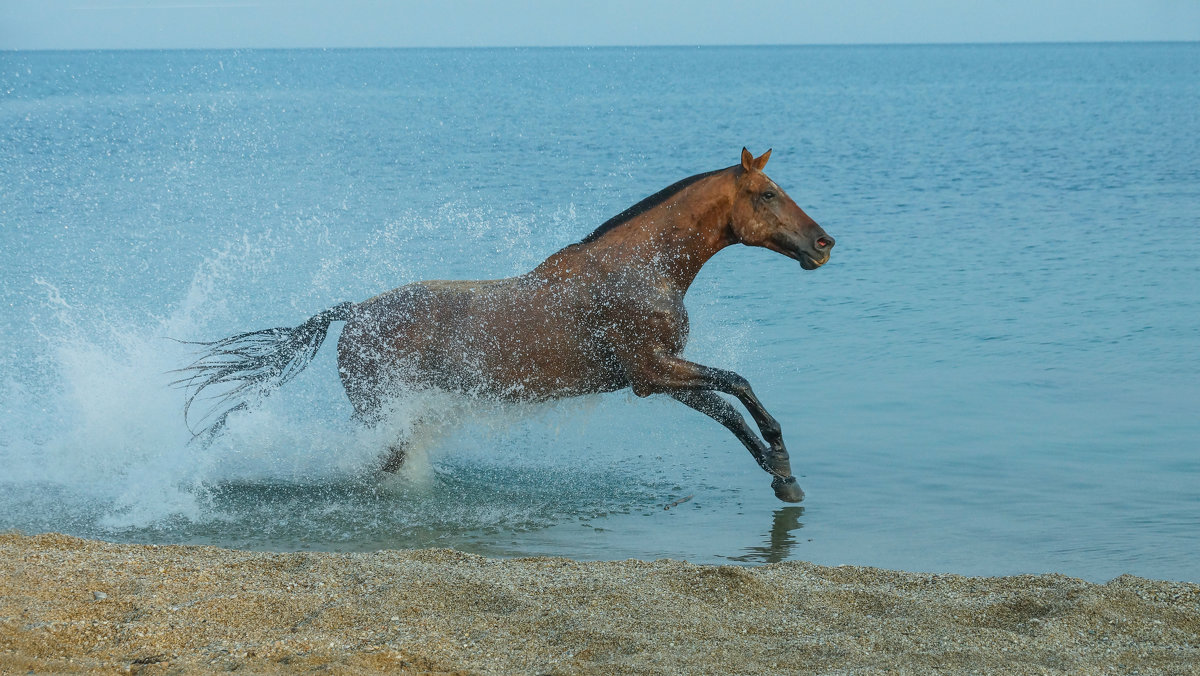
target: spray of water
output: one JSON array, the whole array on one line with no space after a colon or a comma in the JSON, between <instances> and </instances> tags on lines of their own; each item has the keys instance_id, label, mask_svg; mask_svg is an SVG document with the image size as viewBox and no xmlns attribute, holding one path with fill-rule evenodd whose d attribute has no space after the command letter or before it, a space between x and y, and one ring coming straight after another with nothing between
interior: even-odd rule
<instances>
[{"instance_id":1,"label":"spray of water","mask_svg":"<svg viewBox=\"0 0 1200 676\"><path fill-rule=\"evenodd\" d=\"M5 469L0 509L12 526L29 531L58 530L113 539L204 542L269 548L407 546L446 543L446 537L463 537L542 528L567 519L584 519L654 501L674 472L638 450L656 444L655 406L631 406L624 397L584 398L547 407L491 404L439 392L408 392L395 397L381 421L370 427L355 423L335 369L336 326L310 367L282 390L229 417L223 433L206 445L195 443L182 418L183 392L171 388L172 371L191 361L193 347L170 340L216 337L273 323L265 314L293 324L333 301L359 297L429 273L420 266L455 268L454 250L436 256L418 250L409 269L397 251L418 249L431 234L426 221L408 218L340 249L329 245L327 229L317 221L304 224L302 232L235 237L201 262L182 298L162 315L134 315L76 302L51 279L36 279L32 292L39 296L37 365L0 364L0 393L5 401L0 458ZM532 224L508 217L499 239L477 223L488 215L448 211L463 222L457 234L476 239L457 246L517 252ZM405 440L408 460L399 476L381 476L377 470L390 444ZM313 237L322 241L324 254L306 262L310 276L279 280L281 269L313 248ZM288 299L283 307L248 307L247 296ZM571 213L555 215L544 229L570 231ZM535 262L536 253L516 256L507 275Z\"/></svg>"}]
</instances>

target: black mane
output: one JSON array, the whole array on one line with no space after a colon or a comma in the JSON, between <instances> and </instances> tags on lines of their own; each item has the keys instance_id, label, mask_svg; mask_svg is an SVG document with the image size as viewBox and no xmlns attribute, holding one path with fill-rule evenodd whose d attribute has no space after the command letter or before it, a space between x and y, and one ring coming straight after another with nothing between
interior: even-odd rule
<instances>
[{"instance_id":1,"label":"black mane","mask_svg":"<svg viewBox=\"0 0 1200 676\"><path fill-rule=\"evenodd\" d=\"M656 207L687 187L700 180L725 170L720 169L695 175L681 180L649 196L606 221L578 243L586 244L594 241L611 230Z\"/></svg>"}]
</instances>

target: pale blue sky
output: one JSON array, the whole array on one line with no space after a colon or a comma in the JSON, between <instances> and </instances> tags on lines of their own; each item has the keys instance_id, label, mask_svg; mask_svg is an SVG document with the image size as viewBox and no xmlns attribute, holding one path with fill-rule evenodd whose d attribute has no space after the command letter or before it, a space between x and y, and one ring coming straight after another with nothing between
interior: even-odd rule
<instances>
[{"instance_id":1,"label":"pale blue sky","mask_svg":"<svg viewBox=\"0 0 1200 676\"><path fill-rule=\"evenodd\" d=\"M611 0L607 2L528 0L443 0L436 2L365 0L319 1L313 0L0 0L0 49L327 47L638 45L805 44L1200 40L1200 0L847 0Z\"/></svg>"}]
</instances>

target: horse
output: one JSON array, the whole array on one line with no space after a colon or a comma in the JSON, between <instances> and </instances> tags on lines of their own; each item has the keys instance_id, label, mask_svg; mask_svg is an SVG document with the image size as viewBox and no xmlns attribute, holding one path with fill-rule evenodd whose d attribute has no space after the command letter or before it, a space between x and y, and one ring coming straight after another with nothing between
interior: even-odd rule
<instances>
[{"instance_id":1,"label":"horse","mask_svg":"<svg viewBox=\"0 0 1200 676\"><path fill-rule=\"evenodd\" d=\"M603 223L583 239L556 252L526 274L498 280L416 281L357 303L341 302L295 327L253 331L201 344L201 357L180 371L189 374L174 383L188 389L184 418L201 391L215 384L225 388L213 410L227 409L195 435L212 437L224 426L228 416L291 379L312 360L334 321L346 322L336 346L339 376L357 417L366 423L379 420L388 397L407 388L431 388L506 401L545 401L630 388L638 398L663 393L724 425L769 475L775 496L786 502L800 502L805 495L793 475L780 424L764 407L746 379L737 373L692 362L681 356L689 333L684 296L703 265L719 251L734 244L762 247L796 260L805 271L826 264L835 241L762 171L772 151L756 158L743 147L738 165L688 177L650 196ZM404 462L404 446L392 445L381 470L396 472ZM736 408L718 392L737 398L758 427L757 435Z\"/></svg>"}]
</instances>

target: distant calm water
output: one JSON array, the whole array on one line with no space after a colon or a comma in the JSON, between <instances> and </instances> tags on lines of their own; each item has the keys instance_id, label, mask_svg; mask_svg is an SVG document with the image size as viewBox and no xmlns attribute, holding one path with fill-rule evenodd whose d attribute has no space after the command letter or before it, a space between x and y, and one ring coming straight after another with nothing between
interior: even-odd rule
<instances>
[{"instance_id":1,"label":"distant calm water","mask_svg":"<svg viewBox=\"0 0 1200 676\"><path fill-rule=\"evenodd\" d=\"M433 50L0 53L0 528L60 531L118 541L208 543L247 548L356 550L443 545L494 555L555 554L579 558L672 557L701 562L803 560L975 574L1057 571L1099 581L1121 574L1200 580L1200 44L658 49ZM419 279L495 277L521 273L639 199L685 176L734 164L743 145L758 153L774 147L768 173L839 241L831 264L813 273L763 249L731 248L709 263L689 295L693 359L741 371L782 423L808 498L799 508L775 501L767 477L723 428L669 400L620 393L539 407L495 407L440 396L411 402L384 433L400 432L417 414L442 420L441 433L420 439L411 477L382 482L371 472L384 439L352 425L329 344L308 371L206 449L187 445L180 392L166 386L190 353L171 339L209 339L248 329L295 324L322 309Z\"/></svg>"}]
</instances>

